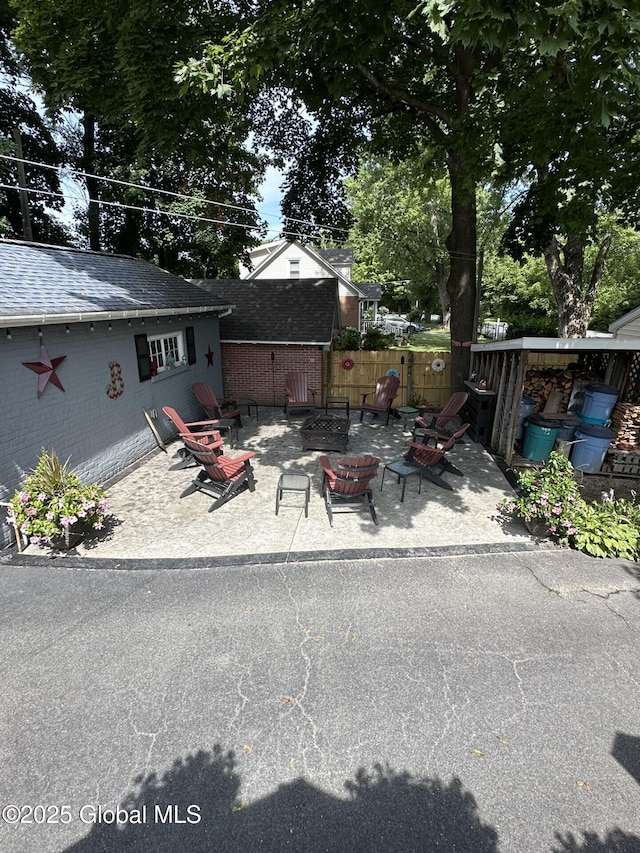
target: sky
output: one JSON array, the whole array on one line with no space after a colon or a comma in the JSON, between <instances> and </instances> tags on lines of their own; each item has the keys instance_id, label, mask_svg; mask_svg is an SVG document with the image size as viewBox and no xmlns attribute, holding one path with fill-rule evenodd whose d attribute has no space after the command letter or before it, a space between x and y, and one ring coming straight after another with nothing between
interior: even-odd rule
<instances>
[{"instance_id":1,"label":"sky","mask_svg":"<svg viewBox=\"0 0 640 853\"><path fill-rule=\"evenodd\" d=\"M261 216L267 223L269 228L274 230L269 230L267 234L267 239L272 240L277 239L282 228L282 219L280 205L282 198L282 194L280 187L284 178L283 173L275 168L270 166L266 171L264 180L260 187L259 191L263 200L256 205Z\"/></svg>"}]
</instances>

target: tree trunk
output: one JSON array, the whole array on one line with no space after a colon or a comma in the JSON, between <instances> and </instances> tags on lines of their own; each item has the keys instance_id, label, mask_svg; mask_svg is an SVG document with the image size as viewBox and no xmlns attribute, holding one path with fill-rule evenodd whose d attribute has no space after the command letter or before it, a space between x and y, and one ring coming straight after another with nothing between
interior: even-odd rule
<instances>
[{"instance_id":1,"label":"tree trunk","mask_svg":"<svg viewBox=\"0 0 640 853\"><path fill-rule=\"evenodd\" d=\"M475 186L462 178L462 158L452 151L447 159L451 186L452 227L446 241L450 262L450 270L447 286L451 308L451 381L453 390L465 390L464 381L468 379L470 367L470 347L474 337L474 322L476 287L476 253L477 223Z\"/></svg>"},{"instance_id":2,"label":"tree trunk","mask_svg":"<svg viewBox=\"0 0 640 853\"><path fill-rule=\"evenodd\" d=\"M94 178L86 176L85 180L89 199L88 214L88 224L90 249L96 251L100 250L99 208L96 202L98 198L98 181ZM95 119L93 115L85 111L82 118L83 130L82 144L83 150L82 167L85 172L91 174L95 173Z\"/></svg>"},{"instance_id":3,"label":"tree trunk","mask_svg":"<svg viewBox=\"0 0 640 853\"><path fill-rule=\"evenodd\" d=\"M585 337L598 288L603 274L607 255L611 246L612 234L606 234L600 245L588 286L585 291L584 284L584 248L581 238L577 235L569 235L563 247L554 235L544 252L545 260L557 307L558 325L558 336L562 338L576 338Z\"/></svg>"}]
</instances>

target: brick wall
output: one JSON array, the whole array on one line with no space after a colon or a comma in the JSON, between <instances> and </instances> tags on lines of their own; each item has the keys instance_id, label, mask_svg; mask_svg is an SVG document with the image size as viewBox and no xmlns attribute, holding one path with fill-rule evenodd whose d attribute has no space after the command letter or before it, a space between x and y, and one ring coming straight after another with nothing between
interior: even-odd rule
<instances>
[{"instance_id":1,"label":"brick wall","mask_svg":"<svg viewBox=\"0 0 640 853\"><path fill-rule=\"evenodd\" d=\"M339 296L341 321L343 328L348 326L356 328L359 328L359 301L358 297L346 296Z\"/></svg>"},{"instance_id":2,"label":"brick wall","mask_svg":"<svg viewBox=\"0 0 640 853\"><path fill-rule=\"evenodd\" d=\"M315 346L247 344L222 343L221 347L224 390L225 396L237 398L248 397L256 400L260 404L281 406L284 400L284 377L288 371L302 371L307 374L310 387L317 392L316 399L319 405L322 386L322 348Z\"/></svg>"},{"instance_id":3,"label":"brick wall","mask_svg":"<svg viewBox=\"0 0 640 853\"><path fill-rule=\"evenodd\" d=\"M6 501L36 464L41 448L54 449L62 460L71 457L70 464L86 482L104 483L156 448L155 441L142 415L141 408L158 411L158 429L165 438L175 433L162 411L162 406L171 405L187 420L202 419L203 414L191 391L192 382L207 381L219 395L223 392L217 317L172 320L148 322L143 328L140 321L112 321L110 332L107 323L96 323L92 333L87 323L71 324L67 335L64 326L43 326L44 341L50 357L67 356L57 369L65 393L49 383L38 400L38 376L21 364L40 360L40 343L36 328L12 328L12 340L0 333L0 387L2 391L2 415L0 422L0 501ZM139 381L134 339L134 333L159 334L194 326L197 363L160 375L144 382ZM113 382L109 362L119 363L123 382L120 395L113 399L105 391ZM0 517L0 547L10 544L11 532L4 522L4 512ZM213 353L212 365L208 366L205 354L210 346ZM153 496L153 483L149 483L149 498Z\"/></svg>"}]
</instances>

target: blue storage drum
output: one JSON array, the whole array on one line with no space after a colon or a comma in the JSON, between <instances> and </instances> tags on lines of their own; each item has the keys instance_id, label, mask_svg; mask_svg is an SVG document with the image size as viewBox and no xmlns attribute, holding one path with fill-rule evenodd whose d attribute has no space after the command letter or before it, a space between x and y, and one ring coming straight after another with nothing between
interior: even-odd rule
<instances>
[{"instance_id":1,"label":"blue storage drum","mask_svg":"<svg viewBox=\"0 0 640 853\"><path fill-rule=\"evenodd\" d=\"M610 417L618 398L619 392L616 387L602 384L589 384L585 390L583 404L579 416L585 424L599 425L604 426L610 419Z\"/></svg>"},{"instance_id":2,"label":"blue storage drum","mask_svg":"<svg viewBox=\"0 0 640 853\"><path fill-rule=\"evenodd\" d=\"M571 462L574 468L585 473L595 474L600 471L609 447L616 436L615 432L603 426L590 424L584 424L575 431L575 442L571 456Z\"/></svg>"},{"instance_id":3,"label":"blue storage drum","mask_svg":"<svg viewBox=\"0 0 640 853\"><path fill-rule=\"evenodd\" d=\"M524 432L524 425L527 418L535 412L536 403L533 399L527 396L523 396L520 405L516 432L515 437L516 440L522 440Z\"/></svg>"}]
</instances>

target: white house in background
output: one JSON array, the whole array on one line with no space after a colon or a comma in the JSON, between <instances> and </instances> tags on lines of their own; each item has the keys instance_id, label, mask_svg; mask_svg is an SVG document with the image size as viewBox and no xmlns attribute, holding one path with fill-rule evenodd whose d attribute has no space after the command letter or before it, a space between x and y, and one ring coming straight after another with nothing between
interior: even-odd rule
<instances>
[{"instance_id":1,"label":"white house in background","mask_svg":"<svg viewBox=\"0 0 640 853\"><path fill-rule=\"evenodd\" d=\"M638 306L611 323L608 330L613 334L613 338L640 339L640 306Z\"/></svg>"},{"instance_id":2,"label":"white house in background","mask_svg":"<svg viewBox=\"0 0 640 853\"><path fill-rule=\"evenodd\" d=\"M370 297L351 281L351 267L353 263L353 249L314 249L299 242L283 239L256 247L249 252L249 265L240 265L240 279L259 280L263 279L274 280L336 278L337 282L342 326L361 328L361 304L368 304Z\"/></svg>"}]
</instances>

